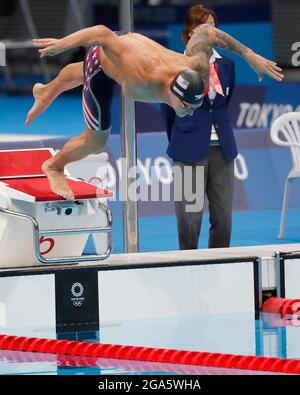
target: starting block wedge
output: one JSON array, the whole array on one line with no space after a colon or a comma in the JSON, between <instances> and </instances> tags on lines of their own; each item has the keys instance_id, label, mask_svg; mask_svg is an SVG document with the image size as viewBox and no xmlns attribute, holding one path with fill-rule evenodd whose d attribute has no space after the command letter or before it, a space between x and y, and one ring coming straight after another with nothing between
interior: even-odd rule
<instances>
[{"instance_id":1,"label":"starting block wedge","mask_svg":"<svg viewBox=\"0 0 300 395\"><path fill-rule=\"evenodd\" d=\"M42 163L54 155L55 151L50 148L42 149L0 150L0 268L31 266L43 264L72 264L82 262L93 262L106 259L110 255L112 247L111 240L112 215L106 204L108 198L112 196L112 192L80 180L72 178L69 174L65 174L67 181L75 196L75 201L68 201L52 192L47 178L41 169ZM82 255L87 239L93 233L104 233L103 252L86 256Z\"/></svg>"}]
</instances>

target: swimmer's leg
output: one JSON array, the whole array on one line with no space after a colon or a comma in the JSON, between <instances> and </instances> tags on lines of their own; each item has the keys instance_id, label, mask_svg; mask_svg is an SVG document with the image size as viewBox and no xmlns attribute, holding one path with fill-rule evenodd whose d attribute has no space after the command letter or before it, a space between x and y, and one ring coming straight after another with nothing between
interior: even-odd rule
<instances>
[{"instance_id":1,"label":"swimmer's leg","mask_svg":"<svg viewBox=\"0 0 300 395\"><path fill-rule=\"evenodd\" d=\"M25 122L27 126L38 116L46 110L55 98L65 91L70 90L83 84L84 80L83 62L78 62L66 66L61 70L56 78L48 84L44 85L40 83L35 84L33 88L33 94L35 101L33 106L30 110L27 115L26 122Z\"/></svg>"},{"instance_id":2,"label":"swimmer's leg","mask_svg":"<svg viewBox=\"0 0 300 395\"><path fill-rule=\"evenodd\" d=\"M62 196L67 199L74 199L73 193L69 187L64 176L64 167L69 163L80 160L91 154L99 153L105 149L109 135L110 135L112 122L111 117L111 107L113 96L115 82L107 76L103 72L100 62L100 48L96 46L90 48L86 58L84 68L85 74L85 78L82 96L83 112L86 124L86 129L82 134L69 140L62 149L52 158L44 163L42 169L47 176L52 190L57 194Z\"/></svg>"},{"instance_id":3,"label":"swimmer's leg","mask_svg":"<svg viewBox=\"0 0 300 395\"><path fill-rule=\"evenodd\" d=\"M111 131L111 128L101 131L97 131L86 128L82 134L69 140L64 146L55 156L43 163L42 169L48 178L52 191L68 200L74 200L74 194L68 185L64 175L64 167L68 164L82 159L89 155L98 153L104 150Z\"/></svg>"}]
</instances>

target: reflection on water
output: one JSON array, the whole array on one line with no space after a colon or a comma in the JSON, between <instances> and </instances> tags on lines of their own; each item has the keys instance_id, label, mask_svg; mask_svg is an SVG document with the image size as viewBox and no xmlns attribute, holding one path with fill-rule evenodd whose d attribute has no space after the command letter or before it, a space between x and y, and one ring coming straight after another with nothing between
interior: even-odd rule
<instances>
[{"instance_id":1,"label":"reflection on water","mask_svg":"<svg viewBox=\"0 0 300 395\"><path fill-rule=\"evenodd\" d=\"M100 332L91 331L56 333L54 328L8 328L2 329L2 333L34 337L67 339L107 343L155 347L249 355L266 356L300 359L300 330L298 317L290 317L284 320L275 314L264 313L256 320L254 314L244 314L231 314L176 318L169 318L152 320L130 321L115 323L102 323ZM213 375L222 374L254 374L250 371L181 365L95 358L80 357L8 351L0 351L0 374L5 374L82 375L151 374L209 374ZM264 372L255 372L255 374L267 374Z\"/></svg>"}]
</instances>

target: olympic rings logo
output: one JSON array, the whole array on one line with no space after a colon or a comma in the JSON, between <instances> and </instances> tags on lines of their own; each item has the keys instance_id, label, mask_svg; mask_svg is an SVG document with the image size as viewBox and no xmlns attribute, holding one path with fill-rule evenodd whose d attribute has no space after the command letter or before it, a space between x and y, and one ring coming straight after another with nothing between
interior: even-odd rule
<instances>
[{"instance_id":1,"label":"olympic rings logo","mask_svg":"<svg viewBox=\"0 0 300 395\"><path fill-rule=\"evenodd\" d=\"M85 298L83 297L82 296L84 292L84 288L82 284L78 282L76 282L72 285L71 290L71 292L74 298L71 298L71 300L74 306L77 307L81 307Z\"/></svg>"}]
</instances>

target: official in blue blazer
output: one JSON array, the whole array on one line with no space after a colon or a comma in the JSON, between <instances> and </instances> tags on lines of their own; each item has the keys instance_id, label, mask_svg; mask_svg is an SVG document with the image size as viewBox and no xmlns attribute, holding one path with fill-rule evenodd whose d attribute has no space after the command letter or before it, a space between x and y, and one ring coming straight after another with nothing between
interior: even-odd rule
<instances>
[{"instance_id":1,"label":"official in blue blazer","mask_svg":"<svg viewBox=\"0 0 300 395\"><path fill-rule=\"evenodd\" d=\"M173 164L183 170L187 166L191 167L192 181L193 185L197 183L196 166L204 166L204 191L209 203L209 213L210 227L208 248L228 247L230 245L232 217L232 208L234 177L234 159L237 155L237 149L228 110L228 105L235 85L235 67L233 61L226 57L221 55L214 48L210 62L216 71L223 90L223 96L215 91L212 85L207 86L207 94L204 99L202 106L195 111L193 115L182 118L177 117L172 108L162 104L162 111L166 126L169 142L167 153L173 160ZM201 227L203 210L187 213L186 206L191 203L185 199L183 190L183 199L175 202L175 209L177 221L179 243L180 249L197 249ZM186 44L193 33L194 28L203 23L209 23L215 26L217 21L215 13L211 10L199 5L195 5L188 10L185 19L184 37Z\"/></svg>"}]
</instances>

